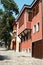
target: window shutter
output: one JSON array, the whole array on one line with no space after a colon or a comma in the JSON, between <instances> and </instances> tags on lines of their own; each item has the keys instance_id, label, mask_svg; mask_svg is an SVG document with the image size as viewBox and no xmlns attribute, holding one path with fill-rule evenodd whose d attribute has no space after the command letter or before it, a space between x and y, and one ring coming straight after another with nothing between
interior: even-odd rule
<instances>
[{"instance_id":1,"label":"window shutter","mask_svg":"<svg viewBox=\"0 0 43 65\"><path fill-rule=\"evenodd\" d=\"M36 32L40 31L39 30L39 23L37 23L36 26Z\"/></svg>"},{"instance_id":2,"label":"window shutter","mask_svg":"<svg viewBox=\"0 0 43 65\"><path fill-rule=\"evenodd\" d=\"M38 24L36 24L36 33L38 30Z\"/></svg>"}]
</instances>

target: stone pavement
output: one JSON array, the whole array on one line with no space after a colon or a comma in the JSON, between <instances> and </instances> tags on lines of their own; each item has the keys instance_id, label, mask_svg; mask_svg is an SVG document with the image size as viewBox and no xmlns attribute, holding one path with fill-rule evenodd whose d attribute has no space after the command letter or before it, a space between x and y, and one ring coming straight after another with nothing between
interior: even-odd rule
<instances>
[{"instance_id":1,"label":"stone pavement","mask_svg":"<svg viewBox=\"0 0 43 65\"><path fill-rule=\"evenodd\" d=\"M43 59L37 59L30 57L29 57L27 53L23 53L19 52L21 53L10 50L7 50L3 48L2 50L0 47L0 65L43 65Z\"/></svg>"}]
</instances>

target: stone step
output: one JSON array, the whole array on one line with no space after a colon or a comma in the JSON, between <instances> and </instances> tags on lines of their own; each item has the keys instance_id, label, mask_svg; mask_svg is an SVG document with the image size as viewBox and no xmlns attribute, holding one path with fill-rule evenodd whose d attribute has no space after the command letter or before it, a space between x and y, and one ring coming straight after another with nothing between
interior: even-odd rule
<instances>
[{"instance_id":1,"label":"stone step","mask_svg":"<svg viewBox=\"0 0 43 65\"><path fill-rule=\"evenodd\" d=\"M4 51L0 51L1 60L0 61L0 65L43 65L43 59L39 59L33 58L28 55L28 53L23 53L25 52L21 53L23 52L16 52L13 50L14 51L10 50L2 50Z\"/></svg>"}]
</instances>

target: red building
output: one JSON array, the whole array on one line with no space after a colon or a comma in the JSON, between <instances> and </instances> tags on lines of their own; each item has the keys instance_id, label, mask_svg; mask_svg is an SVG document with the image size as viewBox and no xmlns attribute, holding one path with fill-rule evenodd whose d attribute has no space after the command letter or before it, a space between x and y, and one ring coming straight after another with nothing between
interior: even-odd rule
<instances>
[{"instance_id":1,"label":"red building","mask_svg":"<svg viewBox=\"0 0 43 65\"><path fill-rule=\"evenodd\" d=\"M17 26L18 26L17 30L18 29L17 31L18 35L21 40L21 42L19 44L19 51L26 52L30 53L31 55L32 56L38 58L36 57L41 58L43 58L43 7L42 9L43 5L43 0L34 0L31 5L24 5L21 11L20 12L20 13L17 18L16 21L17 22L18 22Z\"/></svg>"},{"instance_id":2,"label":"red building","mask_svg":"<svg viewBox=\"0 0 43 65\"><path fill-rule=\"evenodd\" d=\"M12 26L13 26L12 38L10 48L11 49L16 51L16 38L17 26L16 22L13 22Z\"/></svg>"}]
</instances>

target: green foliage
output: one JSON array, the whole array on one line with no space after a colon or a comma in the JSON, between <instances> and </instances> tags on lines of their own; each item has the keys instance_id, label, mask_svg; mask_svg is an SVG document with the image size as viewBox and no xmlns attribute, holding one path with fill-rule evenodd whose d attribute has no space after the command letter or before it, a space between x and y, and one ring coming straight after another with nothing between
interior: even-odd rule
<instances>
[{"instance_id":1,"label":"green foliage","mask_svg":"<svg viewBox=\"0 0 43 65\"><path fill-rule=\"evenodd\" d=\"M0 21L0 39L4 39L2 40L5 41L5 46L9 45L7 46L9 47L10 46L11 38L10 32L12 32L13 28L12 23L14 22L15 18L13 15L13 13L14 11L16 15L17 14L19 13L17 4L13 1L15 0L1 0L1 4L2 2L4 9L4 13L1 9L0 11L0 15L2 15L0 18L1 18Z\"/></svg>"},{"instance_id":2,"label":"green foliage","mask_svg":"<svg viewBox=\"0 0 43 65\"><path fill-rule=\"evenodd\" d=\"M17 15L19 13L17 4L13 1L15 0L1 0L1 2L6 10L6 11L10 12L8 11L12 12L15 12Z\"/></svg>"},{"instance_id":3,"label":"green foliage","mask_svg":"<svg viewBox=\"0 0 43 65\"><path fill-rule=\"evenodd\" d=\"M2 9L0 9L0 15L4 14L3 13Z\"/></svg>"}]
</instances>

